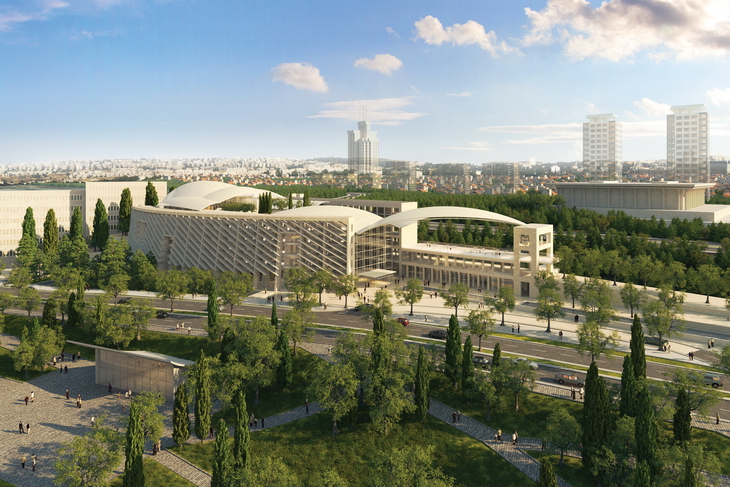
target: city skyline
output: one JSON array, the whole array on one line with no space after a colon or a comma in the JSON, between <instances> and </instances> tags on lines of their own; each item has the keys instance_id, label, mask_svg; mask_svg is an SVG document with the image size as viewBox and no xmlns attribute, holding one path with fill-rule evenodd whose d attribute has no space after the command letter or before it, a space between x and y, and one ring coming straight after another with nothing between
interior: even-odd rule
<instances>
[{"instance_id":1,"label":"city skyline","mask_svg":"<svg viewBox=\"0 0 730 487\"><path fill-rule=\"evenodd\" d=\"M379 134L381 158L439 163L538 160L545 162L582 160L582 127L587 114L614 113L623 126L623 161L667 158L667 117L671 106L705 104L710 120L711 155L730 153L730 83L722 77L730 49L726 40L730 9L723 1L611 1L527 0L517 4L492 1L425 2L395 5L378 0L366 4L297 3L283 0L249 7L229 0L198 2L188 0L8 0L0 8L0 92L1 114L0 164L79 159L233 157L311 158L329 156L348 157L342 134L360 120L368 120Z\"/></svg>"}]
</instances>

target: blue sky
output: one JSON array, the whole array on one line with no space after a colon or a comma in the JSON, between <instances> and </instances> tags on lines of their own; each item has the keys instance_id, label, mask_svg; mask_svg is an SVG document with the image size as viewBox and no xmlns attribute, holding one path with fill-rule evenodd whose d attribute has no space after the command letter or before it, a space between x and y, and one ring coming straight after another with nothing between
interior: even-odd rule
<instances>
[{"instance_id":1,"label":"blue sky","mask_svg":"<svg viewBox=\"0 0 730 487\"><path fill-rule=\"evenodd\" d=\"M725 0L608 0L602 3L579 0L431 0L354 2L307 0L0 0L0 164L71 159L221 157L346 157L346 134L365 112L379 136L381 157L426 162L464 162L519 161L534 157L545 162L578 160L581 156L581 125L587 114L615 113L624 124L624 160L665 158L665 116L670 105L705 104L711 116L710 153L730 156L730 4Z\"/></svg>"}]
</instances>

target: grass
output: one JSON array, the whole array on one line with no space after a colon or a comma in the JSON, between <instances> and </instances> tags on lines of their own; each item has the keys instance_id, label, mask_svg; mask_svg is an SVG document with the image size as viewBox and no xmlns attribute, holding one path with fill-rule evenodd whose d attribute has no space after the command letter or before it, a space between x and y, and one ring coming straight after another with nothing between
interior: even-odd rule
<instances>
[{"instance_id":1,"label":"grass","mask_svg":"<svg viewBox=\"0 0 730 487\"><path fill-rule=\"evenodd\" d=\"M150 458L145 458L143 462L143 467L146 485L185 487L195 487L195 485ZM113 480L110 484L110 487L121 487L123 483L123 474Z\"/></svg>"},{"instance_id":2,"label":"grass","mask_svg":"<svg viewBox=\"0 0 730 487\"><path fill-rule=\"evenodd\" d=\"M552 463L555 473L573 487L595 487L596 482L583 467L581 459L572 457L564 456L564 464L559 464L560 455L547 452L526 452L532 457L539 461L546 458Z\"/></svg>"},{"instance_id":3,"label":"grass","mask_svg":"<svg viewBox=\"0 0 730 487\"><path fill-rule=\"evenodd\" d=\"M2 480L0 480L0 487L15 487L14 484L9 483Z\"/></svg>"},{"instance_id":4,"label":"grass","mask_svg":"<svg viewBox=\"0 0 730 487\"><path fill-rule=\"evenodd\" d=\"M444 473L455 478L458 485L467 486L499 485L513 487L531 487L535 484L486 446L446 424L429 417L424 424L414 422L412 418L407 418L391 430L387 436L375 431L363 413L358 417L362 422L347 430L343 427L346 422L340 424L340 434L334 438L330 434L332 426L330 414L322 413L298 421L252 434L252 455L281 458L304 482L316 482L321 474L330 469L335 470L354 487L371 485L376 464L388 456L391 451L416 445L425 446L434 446L433 465L441 468ZM174 448L175 452L207 471L212 471L213 441L204 444L186 445L184 449Z\"/></svg>"}]
</instances>

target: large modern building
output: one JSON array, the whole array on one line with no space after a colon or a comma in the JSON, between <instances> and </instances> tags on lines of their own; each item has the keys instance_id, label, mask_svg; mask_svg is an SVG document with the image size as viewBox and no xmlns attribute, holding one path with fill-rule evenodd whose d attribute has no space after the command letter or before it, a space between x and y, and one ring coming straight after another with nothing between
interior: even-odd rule
<instances>
[{"instance_id":1,"label":"large modern building","mask_svg":"<svg viewBox=\"0 0 730 487\"><path fill-rule=\"evenodd\" d=\"M597 115L587 115L588 121L583 123L583 160L584 166L591 180L616 180L622 177L622 127L614 114L599 114Z\"/></svg>"},{"instance_id":2,"label":"large modern building","mask_svg":"<svg viewBox=\"0 0 730 487\"><path fill-rule=\"evenodd\" d=\"M667 165L669 178L676 181L705 183L709 182L710 167L709 162L709 117L704 105L671 106L673 114L667 115Z\"/></svg>"},{"instance_id":3,"label":"large modern building","mask_svg":"<svg viewBox=\"0 0 730 487\"><path fill-rule=\"evenodd\" d=\"M58 223L60 235L67 234L70 229L71 217L76 207L80 207L84 222L84 234L88 237L92 228L96 201L101 199L107 210L111 231L117 230L121 193L126 188L130 188L133 204L139 206L144 204L146 181L115 182L101 181L99 182L86 182L83 187L54 186L50 185L37 186L27 185L0 188L0 207L3 211L0 217L0 256L13 255L22 236L22 223L28 206L33 209L36 225L36 233L39 237L43 235L43 227L47 211L53 208ZM155 180L154 185L160 198L164 197L167 192L166 182Z\"/></svg>"},{"instance_id":4,"label":"large modern building","mask_svg":"<svg viewBox=\"0 0 730 487\"><path fill-rule=\"evenodd\" d=\"M129 242L132 249L153 253L162 269L199 267L217 272L230 271L252 273L255 288L274 290L283 289L282 277L287 269L300 266L312 271L328 267L336 276L353 273L363 279L418 278L437 286L464 283L474 290L495 291L502 286L513 286L518 296L535 296L534 277L539 270L553 271L553 225L527 224L500 214L469 208L455 207L415 208L415 203L351 200L334 200L319 206L302 207L268 214L234 212L210 209L236 194L221 183L190 183L173 191L156 207L133 207ZM514 227L514 251L497 249L418 242L417 233L419 220L438 220L454 218L489 221Z\"/></svg>"},{"instance_id":5,"label":"large modern building","mask_svg":"<svg viewBox=\"0 0 730 487\"><path fill-rule=\"evenodd\" d=\"M358 122L358 131L351 130L347 132L348 136L348 167L349 171L359 174L369 174L379 171L379 141L377 138L377 132L370 131L370 122L364 121Z\"/></svg>"}]
</instances>

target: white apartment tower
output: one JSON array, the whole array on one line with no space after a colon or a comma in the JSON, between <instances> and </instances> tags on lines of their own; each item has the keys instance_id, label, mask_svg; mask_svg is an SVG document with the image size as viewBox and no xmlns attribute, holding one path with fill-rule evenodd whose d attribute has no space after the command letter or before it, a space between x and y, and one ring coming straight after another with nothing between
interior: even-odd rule
<instances>
[{"instance_id":1,"label":"white apartment tower","mask_svg":"<svg viewBox=\"0 0 730 487\"><path fill-rule=\"evenodd\" d=\"M622 128L621 123L617 122L614 114L587 115L589 121L583 123L583 160L584 166L591 180L617 180L621 178L622 168Z\"/></svg>"},{"instance_id":2,"label":"white apartment tower","mask_svg":"<svg viewBox=\"0 0 730 487\"><path fill-rule=\"evenodd\" d=\"M378 172L379 168L379 142L377 138L377 132L370 131L370 122L362 121L358 123L358 131L352 130L348 131L348 169L356 174L369 174Z\"/></svg>"},{"instance_id":3,"label":"white apartment tower","mask_svg":"<svg viewBox=\"0 0 730 487\"><path fill-rule=\"evenodd\" d=\"M675 106L671 107L672 114L667 115L667 161L668 175L670 179L679 181L704 183L709 182L709 117L705 105L697 105Z\"/></svg>"}]
</instances>

